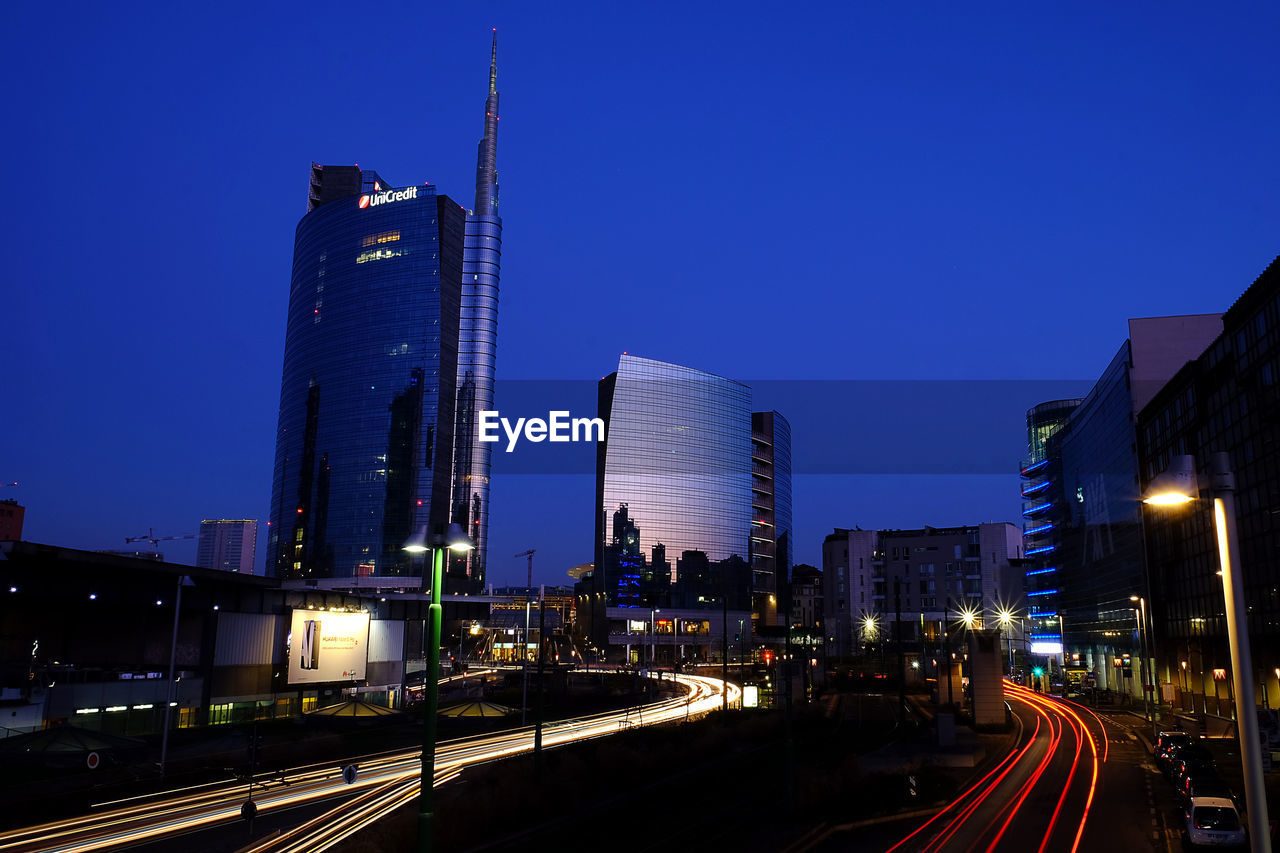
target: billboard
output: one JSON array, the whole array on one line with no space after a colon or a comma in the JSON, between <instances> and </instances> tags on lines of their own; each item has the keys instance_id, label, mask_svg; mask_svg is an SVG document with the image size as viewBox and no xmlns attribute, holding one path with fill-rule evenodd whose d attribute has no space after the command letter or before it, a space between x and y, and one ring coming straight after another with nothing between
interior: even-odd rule
<instances>
[{"instance_id":1,"label":"billboard","mask_svg":"<svg viewBox=\"0 0 1280 853\"><path fill-rule=\"evenodd\" d=\"M362 681L366 675L370 614L363 612L345 612L295 609L292 613L289 644L288 667L288 683L292 685L317 683Z\"/></svg>"}]
</instances>

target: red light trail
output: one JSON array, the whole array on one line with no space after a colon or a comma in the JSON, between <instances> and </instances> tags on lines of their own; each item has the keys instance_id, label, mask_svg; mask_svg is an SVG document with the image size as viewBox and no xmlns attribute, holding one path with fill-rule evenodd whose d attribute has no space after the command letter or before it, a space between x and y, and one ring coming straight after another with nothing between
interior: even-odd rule
<instances>
[{"instance_id":1,"label":"red light trail","mask_svg":"<svg viewBox=\"0 0 1280 853\"><path fill-rule=\"evenodd\" d=\"M1106 735L1101 718L1086 709L1098 731L1097 735L1074 705L1006 682L1006 697L1022 707L1023 731L1014 748L992 769L953 799L945 808L890 849L889 853L956 851L968 853L1035 850L1039 853L1078 853L1085 832L1106 753ZM1097 736L1104 742L1103 757L1100 763ZM1061 827L1076 823L1075 833L1069 834Z\"/></svg>"}]
</instances>

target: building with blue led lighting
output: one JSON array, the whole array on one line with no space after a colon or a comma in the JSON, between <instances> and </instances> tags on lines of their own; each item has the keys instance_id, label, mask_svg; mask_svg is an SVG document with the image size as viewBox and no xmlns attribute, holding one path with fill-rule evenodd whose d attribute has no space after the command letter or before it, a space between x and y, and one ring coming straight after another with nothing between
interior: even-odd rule
<instances>
[{"instance_id":1,"label":"building with blue led lighting","mask_svg":"<svg viewBox=\"0 0 1280 853\"><path fill-rule=\"evenodd\" d=\"M1146 579L1135 428L1137 413L1184 364L1198 356L1222 330L1220 314L1130 319L1128 336L1089 393L1081 400L1056 401L1037 406L1028 413L1028 441L1031 458L1022 466L1025 557L1032 561L1027 568L1028 610L1032 623L1033 651L1057 657L1059 664L1097 673L1098 686L1142 695L1136 667L1113 667L1115 659L1138 661L1138 622L1131 596L1152 597Z\"/></svg>"},{"instance_id":2,"label":"building with blue led lighting","mask_svg":"<svg viewBox=\"0 0 1280 853\"><path fill-rule=\"evenodd\" d=\"M1023 509L1023 539L1027 601L1026 613L1029 623L1029 652L1037 656L1052 656L1061 662L1062 640L1057 598L1058 558L1057 525L1061 521L1064 505L1060 457L1052 451L1051 440L1067 424L1070 414L1080 403L1080 399L1065 399L1042 403L1027 411L1028 458L1021 466Z\"/></svg>"}]
</instances>

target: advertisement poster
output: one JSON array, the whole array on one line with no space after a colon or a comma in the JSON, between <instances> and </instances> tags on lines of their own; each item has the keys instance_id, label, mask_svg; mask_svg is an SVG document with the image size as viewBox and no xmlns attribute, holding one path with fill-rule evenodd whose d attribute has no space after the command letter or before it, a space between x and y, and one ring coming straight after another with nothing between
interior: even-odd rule
<instances>
[{"instance_id":1,"label":"advertisement poster","mask_svg":"<svg viewBox=\"0 0 1280 853\"><path fill-rule=\"evenodd\" d=\"M292 612L288 668L288 682L290 685L364 680L366 671L370 615L366 613L338 612L296 609Z\"/></svg>"}]
</instances>

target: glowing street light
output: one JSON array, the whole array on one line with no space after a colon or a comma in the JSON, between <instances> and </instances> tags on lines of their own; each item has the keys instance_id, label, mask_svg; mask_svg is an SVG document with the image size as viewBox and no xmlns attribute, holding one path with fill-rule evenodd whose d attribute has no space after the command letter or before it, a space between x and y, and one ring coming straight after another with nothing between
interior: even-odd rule
<instances>
[{"instance_id":1,"label":"glowing street light","mask_svg":"<svg viewBox=\"0 0 1280 853\"><path fill-rule=\"evenodd\" d=\"M442 610L441 598L443 582L445 549L462 553L475 547L459 524L453 523L446 526L437 524L429 538L426 525L422 525L403 546L403 550L412 554L424 553L432 549L431 601L428 612L429 628L428 664L424 676L426 698L419 805L418 852L430 853L433 837L433 794L438 702L439 652L441 636ZM427 580L425 570L423 580Z\"/></svg>"},{"instance_id":2,"label":"glowing street light","mask_svg":"<svg viewBox=\"0 0 1280 853\"><path fill-rule=\"evenodd\" d=\"M1223 585L1226 621L1237 704L1236 713L1245 786L1246 810L1248 814L1250 840L1256 852L1271 853L1270 834L1257 716L1253 707L1254 687L1249 636L1246 623L1247 611L1240 565L1235 505L1235 480L1227 452L1214 452L1210 458L1211 495ZM1174 506L1187 503L1199 497L1195 458L1189 455L1173 456L1167 470L1152 480L1143 496L1143 502L1155 506ZM1242 713L1239 702L1247 702L1250 706Z\"/></svg>"}]
</instances>

